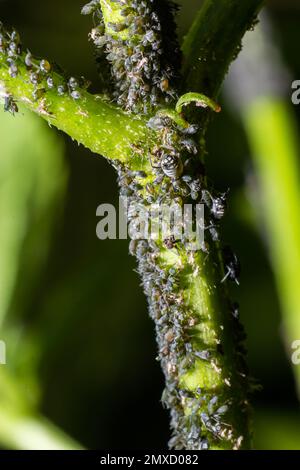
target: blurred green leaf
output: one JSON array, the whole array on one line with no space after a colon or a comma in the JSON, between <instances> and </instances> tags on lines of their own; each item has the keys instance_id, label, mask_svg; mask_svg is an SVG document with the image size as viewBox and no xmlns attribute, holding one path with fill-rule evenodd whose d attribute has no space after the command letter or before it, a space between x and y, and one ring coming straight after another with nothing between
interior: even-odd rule
<instances>
[{"instance_id":1,"label":"blurred green leaf","mask_svg":"<svg viewBox=\"0 0 300 470\"><path fill-rule=\"evenodd\" d=\"M67 178L67 172L64 160L64 141L36 116L21 109L15 117L0 110L0 264L0 311L1 339L6 342L7 356L7 364L0 367L0 440L2 444L15 448L27 449L32 448L70 448L79 447L46 420L36 414L40 395L37 369L41 348L38 336L30 324L30 307L42 272L45 268L54 232L55 225L62 210Z\"/></svg>"},{"instance_id":2,"label":"blurred green leaf","mask_svg":"<svg viewBox=\"0 0 300 470\"><path fill-rule=\"evenodd\" d=\"M285 409L277 409L271 408L267 409L265 408L257 410L254 421L255 425L254 448L260 450L299 450L300 446L300 412L296 413Z\"/></svg>"},{"instance_id":3,"label":"blurred green leaf","mask_svg":"<svg viewBox=\"0 0 300 470\"><path fill-rule=\"evenodd\" d=\"M0 323L2 323L9 309L19 280L18 293L22 298L17 305L22 310L42 267L45 263L52 234L52 229L58 203L62 204L62 197L64 192L66 179L66 170L63 158L64 147L62 141L42 122L32 114L22 110L15 118L1 110L0 115L0 258Z\"/></svg>"}]
</instances>

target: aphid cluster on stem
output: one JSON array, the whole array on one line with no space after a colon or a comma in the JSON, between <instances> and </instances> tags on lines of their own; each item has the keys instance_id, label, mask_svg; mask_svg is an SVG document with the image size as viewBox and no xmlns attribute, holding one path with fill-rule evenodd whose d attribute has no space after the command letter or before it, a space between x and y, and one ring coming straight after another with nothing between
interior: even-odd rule
<instances>
[{"instance_id":1,"label":"aphid cluster on stem","mask_svg":"<svg viewBox=\"0 0 300 470\"><path fill-rule=\"evenodd\" d=\"M119 6L122 21L104 24L99 6L101 2L93 1L83 7L82 14L93 14L94 20L97 24L93 29L90 36L98 52L101 65L103 65L103 52L110 65L114 88L113 97L120 106L130 111L147 113L162 103L171 103L176 97L175 88L180 68L180 50L174 34L171 38L168 31L176 31L174 17L177 7L173 2L166 0L114 0L113 3ZM117 34L123 32L127 34Z\"/></svg>"},{"instance_id":2,"label":"aphid cluster on stem","mask_svg":"<svg viewBox=\"0 0 300 470\"><path fill-rule=\"evenodd\" d=\"M190 390L181 383L181 378L199 362L221 376L225 348L220 334L213 345L207 343L206 337L201 338L198 329L202 317L190 307L185 297L184 284L187 276L198 277L200 266L195 261L186 239L177 240L173 234L158 240L131 240L130 251L138 260L138 269L149 304L149 313L155 324L158 348L158 355L166 380L166 386L162 399L163 404L170 410L173 435L169 446L179 449L208 449L211 443L222 439L232 443L238 448L240 443L226 419L231 403L225 396L218 397L216 390L204 389ZM124 21L104 25L99 1L94 0L83 8L83 14L93 14L95 27L90 35L98 49L104 48L115 82L114 97L119 105L130 111L147 113L155 107L171 102L176 96L173 86L176 81L175 70L179 70L179 57L174 42L167 43L164 16L172 23L175 7L171 3L158 0L114 0L115 4L119 5ZM219 245L218 225L226 211L226 194L215 194L213 190L208 189L204 166L201 162L195 136L198 130L197 126L187 123L179 113L161 107L157 114L148 121L148 127L157 132L157 141L146 151L152 171L148 175L142 171L133 171L127 166L116 161L112 162L117 170L121 196L126 197L129 205L129 222L134 222L136 215L132 207L137 203L151 210L152 204L177 202L181 205L203 203L206 208L205 225L211 238L209 248ZM20 65L26 68L33 90L33 100L40 100L49 91L56 91L59 96L69 96L75 100L79 100L86 85L85 81L72 78L60 78L56 72L57 67L46 59L36 60L29 51L23 54L19 34L14 30L7 32L0 26L0 52L5 58L10 77L17 78ZM237 257L226 246L222 253L224 265L224 278L219 280L221 284L227 279L237 283L240 269ZM237 354L242 364L244 351L241 342L244 333L239 324L237 303L228 304L228 315L232 323ZM8 94L5 98L5 110L16 113L18 109L12 97ZM179 261L169 264L163 260L162 254L169 254L172 249ZM229 377L222 377L227 387L231 386ZM202 249L209 257L210 253L205 244ZM240 373L246 377L247 373L245 367ZM179 100L182 107L186 101ZM126 36L117 35L126 31ZM198 338L194 339L196 329Z\"/></svg>"},{"instance_id":3,"label":"aphid cluster on stem","mask_svg":"<svg viewBox=\"0 0 300 470\"><path fill-rule=\"evenodd\" d=\"M180 127L169 115L160 112L148 121L148 126L157 132L158 136L159 144L151 150L149 158L151 166L156 177L151 185L148 186L148 192L154 196L157 192L157 188L161 189L161 185L164 181L163 189L172 197L179 198L182 200L190 198L194 201L200 201L201 197L201 192L205 175L204 168L200 161L197 144L193 136L198 130L195 125L189 125L185 128Z\"/></svg>"},{"instance_id":4,"label":"aphid cluster on stem","mask_svg":"<svg viewBox=\"0 0 300 470\"><path fill-rule=\"evenodd\" d=\"M231 425L226 422L226 415L231 403L226 399L222 399L210 391L198 389L196 393L183 387L180 382L180 378L195 366L195 361L200 361L221 373L220 360L224 354L221 339L214 348L205 344L195 343L193 339L195 329L201 320L187 305L183 289L183 280L185 276L186 264L165 265L161 259L161 252L165 249L188 253L184 241L178 241L173 237L163 240L132 240L129 247L130 253L137 257L138 269L148 301L149 313L155 324L158 349L158 357L164 373L166 385L162 398L163 405L170 410L172 435L169 447L177 449L203 450L208 448L212 442L223 440L231 442L233 446L239 446ZM149 190L143 191L144 181L147 176L144 172L132 171L123 164L114 161L114 165L117 170L121 196L126 197L129 207L133 204L142 204L150 210L151 204L164 199L166 194L161 184L150 184L153 191L149 202ZM204 171L191 162L187 169L174 174L169 168L167 173L159 166L153 169L170 182L167 191L176 191L173 186L173 182L188 175L186 187L193 185L198 192L198 200L202 201L205 193ZM242 358L243 352L240 345L243 334L239 321L236 304L229 304L229 309L232 313L237 349L237 354ZM175 155L171 142L178 144L184 136L174 129L170 129L170 124L164 128L164 137L169 144L168 149L169 155ZM188 140L187 155L195 156L195 151L188 151L197 145ZM182 202L192 200L189 192L185 198L179 190L177 194ZM136 214L129 209L128 214L130 223L135 220ZM209 196L209 217L211 217L212 204ZM184 153L181 147L180 158L184 160ZM216 219L220 218L220 211L216 214Z\"/></svg>"},{"instance_id":5,"label":"aphid cluster on stem","mask_svg":"<svg viewBox=\"0 0 300 470\"><path fill-rule=\"evenodd\" d=\"M10 77L13 79L18 77L21 71L25 69L29 75L29 81L33 86L32 97L33 101L41 100L46 95L47 91L56 91L59 96L68 95L75 100L79 100L82 96L82 90L88 87L88 82L82 77L78 79L73 78L67 79L64 74L62 78L58 73L62 72L60 68L55 64L51 64L47 59L36 59L29 50L24 51L21 42L19 34L15 29L7 30L0 22L0 57L4 58ZM5 98L4 109L14 114L18 111L18 106L9 94ZM48 111L43 109L44 113Z\"/></svg>"}]
</instances>

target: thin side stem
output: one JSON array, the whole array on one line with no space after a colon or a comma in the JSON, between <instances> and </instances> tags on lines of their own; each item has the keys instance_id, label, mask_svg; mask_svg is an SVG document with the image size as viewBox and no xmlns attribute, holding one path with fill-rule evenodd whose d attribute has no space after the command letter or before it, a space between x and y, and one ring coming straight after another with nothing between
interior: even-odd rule
<instances>
[{"instance_id":1,"label":"thin side stem","mask_svg":"<svg viewBox=\"0 0 300 470\"><path fill-rule=\"evenodd\" d=\"M68 134L74 140L88 148L92 151L109 159L129 163L133 170L136 166L140 169L148 165L148 161L141 158L141 154L135 159L133 152L133 146L143 142L145 149L151 140L151 131L147 128L145 118L130 116L117 107L111 104L98 95L92 95L81 88L80 92L81 98L75 101L69 94L58 95L56 89L49 89L37 99L33 98L33 94L36 87L30 82L30 73L22 62L18 64L18 74L15 78L11 77L4 57L0 53L0 83L2 96L13 96L14 100L22 103L29 109L33 111L47 121L50 126L54 126ZM63 83L66 79L53 72L54 80L58 83ZM44 87L42 82L40 88Z\"/></svg>"},{"instance_id":2,"label":"thin side stem","mask_svg":"<svg viewBox=\"0 0 300 470\"><path fill-rule=\"evenodd\" d=\"M264 0L206 0L203 6L200 10L190 30L185 38L182 48L184 56L183 75L183 91L191 91L204 93L213 98L217 97L220 87L231 63L237 56L240 51L242 39L246 31L254 26L259 11L264 4Z\"/></svg>"}]
</instances>

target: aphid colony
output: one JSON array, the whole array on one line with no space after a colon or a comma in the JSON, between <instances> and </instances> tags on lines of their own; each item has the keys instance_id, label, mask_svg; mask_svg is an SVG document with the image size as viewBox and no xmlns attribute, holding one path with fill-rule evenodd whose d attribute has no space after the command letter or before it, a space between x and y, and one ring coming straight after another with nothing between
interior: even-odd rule
<instances>
[{"instance_id":1,"label":"aphid colony","mask_svg":"<svg viewBox=\"0 0 300 470\"><path fill-rule=\"evenodd\" d=\"M148 123L149 127L157 131L160 136L158 146L152 150L150 157L150 162L153 170L156 176L152 184L148 184L146 188L148 193L147 198L147 202L153 202L159 197L158 193L163 189L165 193L161 198L172 201L177 198L183 199L187 202L200 203L204 204L206 208L206 225L204 228L208 230L213 240L219 241L218 226L219 222L224 216L227 204L226 199L228 193L220 194L214 194L206 188L205 168L201 162L198 153L197 145L193 136L198 130L195 125L190 125L186 128L179 127L169 116L160 115L150 119ZM229 275L225 278L233 279Z\"/></svg>"},{"instance_id":2,"label":"aphid colony","mask_svg":"<svg viewBox=\"0 0 300 470\"><path fill-rule=\"evenodd\" d=\"M67 94L75 100L79 100L82 97L80 89L89 87L88 84L83 77L79 79L72 77L68 79L64 77L63 80L56 72L62 72L60 68L56 65L51 63L45 59L38 60L33 57L30 51L24 52L22 46L19 34L15 29L7 31L0 22L0 55L5 58L9 74L12 78L16 78L20 72L20 67L25 67L29 74L29 81L34 87L32 94L33 101L36 101L42 98L48 90L56 90L59 96ZM5 111L9 111L13 114L18 111L18 107L11 95L6 95L4 106Z\"/></svg>"},{"instance_id":3,"label":"aphid colony","mask_svg":"<svg viewBox=\"0 0 300 470\"><path fill-rule=\"evenodd\" d=\"M231 403L227 401L221 403L214 393L199 389L197 393L186 390L180 384L180 377L194 366L196 360L200 360L218 370L220 357L224 354L221 341L214 349L193 342L193 332L199 321L198 317L186 306L182 287L187 263L170 267L163 266L160 255L163 249L174 249L189 256L184 240L177 240L172 237L164 240L131 240L130 251L138 260L138 269L148 301L150 317L154 320L158 347L158 356L165 376L166 386L162 399L163 404L170 410L171 418L172 437L170 441L170 447L178 449L207 449L212 440L224 439L238 445L231 426L226 423L226 413ZM192 136L196 129L191 132L182 131L173 121L166 117L156 118L150 122L151 128L155 128L159 135L159 146L150 149L150 161L154 173L153 182L145 184L144 180L149 177L143 172L130 170L122 164L114 162L119 176L120 194L127 198L128 205L140 203L149 208L155 203L176 200L183 204L187 202L194 204L202 201L207 205L208 222L213 224L217 232L217 224L225 213L226 201L225 195L213 196L205 187L205 172L202 164L198 164L198 148ZM240 343L244 336L238 317L238 304L229 304L228 313L232 320L237 354L240 359L242 373L246 376L242 355L245 354ZM228 279L236 281L238 275L237 260L226 246L224 250L225 276L220 282ZM134 219L136 213L129 211L129 223ZM187 405L191 413L186 415Z\"/></svg>"},{"instance_id":4,"label":"aphid colony","mask_svg":"<svg viewBox=\"0 0 300 470\"><path fill-rule=\"evenodd\" d=\"M113 82L113 88L112 95L119 105L128 110L135 112L143 112L147 113L161 103L171 103L176 97L174 87L178 78L176 71L180 70L180 50L176 41L169 36L168 31L175 31L174 14L178 7L172 2L165 0L112 0L119 5L123 22L104 24L99 1L94 0L82 8L82 14L93 14L95 26L90 34L96 48L101 68L100 72L103 73L103 52L110 65ZM126 30L126 38L118 34Z\"/></svg>"},{"instance_id":5,"label":"aphid colony","mask_svg":"<svg viewBox=\"0 0 300 470\"><path fill-rule=\"evenodd\" d=\"M211 441L226 440L236 447L240 445L230 425L226 423L226 413L231 403L227 400L222 404L213 392L199 389L196 393L183 388L180 382L180 377L193 367L197 359L220 371L220 359L224 353L221 339L213 350L204 343L200 346L193 341L193 332L200 319L186 305L182 285L189 254L187 240L177 240L172 236L163 240L131 240L130 245L130 252L137 257L138 269L148 301L150 317L154 320L158 347L158 356L165 376L166 386L162 399L163 404L170 410L172 434L169 447L180 449L207 449ZM207 189L204 165L200 161L197 144L194 137L198 129L193 125L180 126L171 116L160 111L148 123L149 127L157 133L157 145L149 149L149 159L153 174L152 181L145 172L133 172L121 164L114 163L119 175L120 194L128 199L128 204L142 204L150 210L156 203L171 203L175 201L180 204L204 203L206 207L206 223L213 242L219 241L218 224L224 215L226 207L226 194L215 194ZM243 358L244 351L241 342L245 337L239 321L237 304L229 304L228 313L232 323L240 372L246 381L247 373ZM236 282L239 274L239 265L236 257L226 246L223 251L224 261L224 278L220 279L220 283L230 280ZM160 253L165 249L170 250L175 249L179 253L185 253L186 259L182 266L178 265L167 267L162 264ZM135 213L129 210L129 222L134 221ZM186 414L187 406L190 411Z\"/></svg>"},{"instance_id":6,"label":"aphid colony","mask_svg":"<svg viewBox=\"0 0 300 470\"><path fill-rule=\"evenodd\" d=\"M207 449L211 441L225 439L238 445L231 426L226 423L226 414L231 405L230 401L223 399L223 403L212 390L189 391L180 384L180 377L194 366L195 361L201 361L219 371L224 348L221 341L213 349L204 344L195 343L192 338L200 318L186 306L182 285L186 269L194 269L188 259L192 255L187 247L188 240L176 240L174 236L161 240L131 240L130 251L137 259L139 272L148 301L150 315L155 323L158 347L158 355L166 380L166 387L161 401L170 411L173 434L169 446L179 449ZM114 85L113 98L126 110L148 113L152 109L171 102L175 98L176 70L179 70L180 55L177 49L177 44L165 35L165 23L172 22L175 9L172 3L159 0L113 0L121 8L124 22L108 26L114 33L128 30L127 39L123 40L116 35L105 32L98 0L93 0L82 9L83 14L93 14L95 25L91 35L98 51L104 50L111 69ZM193 204L204 203L206 207L205 226L209 231L213 243L219 241L218 224L224 215L226 207L226 194L215 194L207 188L205 169L199 158L197 145L194 136L198 130L194 125L181 126L171 115L160 112L149 120L148 126L157 133L157 145L147 150L153 174L149 175L141 171L132 171L119 161L113 163L118 173L121 196L127 197L129 205L139 203L150 208L151 204L172 202ZM80 87L84 84L74 78L61 80L55 72L55 67L46 60L35 60L29 51L24 54L17 31L5 32L0 26L0 54L4 55L12 78L17 77L20 65L25 65L34 86L33 100L41 98L47 90L55 90L62 96L68 93L75 101L81 97ZM240 268L236 257L226 246L223 251L224 267L224 276L220 283L227 280L238 282ZM241 343L243 332L239 322L238 305L229 303L228 314L232 320L237 353L241 363L244 353ZM163 264L160 255L165 250L175 250L186 258L184 263L168 267ZM13 113L17 111L17 106L12 97L5 97L5 109ZM135 217L134 212L129 212L130 223ZM196 268L193 276L199 275ZM176 28L171 24L170 32Z\"/></svg>"}]
</instances>

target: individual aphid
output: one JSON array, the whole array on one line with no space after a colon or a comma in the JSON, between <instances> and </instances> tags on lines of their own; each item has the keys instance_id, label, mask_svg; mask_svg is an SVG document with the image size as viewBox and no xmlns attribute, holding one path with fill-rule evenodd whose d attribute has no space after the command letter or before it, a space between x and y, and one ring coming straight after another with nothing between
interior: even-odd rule
<instances>
[{"instance_id":1,"label":"individual aphid","mask_svg":"<svg viewBox=\"0 0 300 470\"><path fill-rule=\"evenodd\" d=\"M161 168L165 175L172 179L178 179L182 174L183 170L183 166L182 161L179 155L164 154L161 159Z\"/></svg>"},{"instance_id":2,"label":"individual aphid","mask_svg":"<svg viewBox=\"0 0 300 470\"><path fill-rule=\"evenodd\" d=\"M81 97L81 93L77 90L71 90L70 96L75 100L79 100Z\"/></svg>"},{"instance_id":3,"label":"individual aphid","mask_svg":"<svg viewBox=\"0 0 300 470\"><path fill-rule=\"evenodd\" d=\"M216 226L212 224L209 228L209 232L211 237L214 242L218 242L220 239L219 233L217 228Z\"/></svg>"},{"instance_id":4,"label":"individual aphid","mask_svg":"<svg viewBox=\"0 0 300 470\"><path fill-rule=\"evenodd\" d=\"M226 194L224 194L222 195L217 197L213 199L213 203L211 208L211 212L214 218L218 220L224 217L225 212L227 205L226 198Z\"/></svg>"},{"instance_id":5,"label":"individual aphid","mask_svg":"<svg viewBox=\"0 0 300 470\"><path fill-rule=\"evenodd\" d=\"M135 181L132 181L129 185L129 187L132 191L136 193L144 188L142 187L144 186L142 186Z\"/></svg>"},{"instance_id":6,"label":"individual aphid","mask_svg":"<svg viewBox=\"0 0 300 470\"><path fill-rule=\"evenodd\" d=\"M54 84L54 80L52 76L48 76L46 81L47 85L47 86L49 89L53 89L55 85Z\"/></svg>"},{"instance_id":7,"label":"individual aphid","mask_svg":"<svg viewBox=\"0 0 300 470\"><path fill-rule=\"evenodd\" d=\"M120 195L123 197L128 197L132 196L133 193L132 192L129 187L122 187L120 190Z\"/></svg>"},{"instance_id":8,"label":"individual aphid","mask_svg":"<svg viewBox=\"0 0 300 470\"><path fill-rule=\"evenodd\" d=\"M0 34L0 51L1 53L5 53L7 48L7 41L3 34L1 32Z\"/></svg>"},{"instance_id":9,"label":"individual aphid","mask_svg":"<svg viewBox=\"0 0 300 470\"><path fill-rule=\"evenodd\" d=\"M174 248L176 244L176 240L173 234L172 236L165 239L164 239L163 243L166 248L168 249L172 249Z\"/></svg>"},{"instance_id":10,"label":"individual aphid","mask_svg":"<svg viewBox=\"0 0 300 470\"><path fill-rule=\"evenodd\" d=\"M118 32L120 32L127 28L127 27L126 23L113 23L109 22L107 25L111 30L117 33Z\"/></svg>"},{"instance_id":11,"label":"individual aphid","mask_svg":"<svg viewBox=\"0 0 300 470\"><path fill-rule=\"evenodd\" d=\"M136 254L137 258L141 258L145 256L146 256L148 249L148 245L146 241L144 240L140 240L140 242L137 247L136 252Z\"/></svg>"},{"instance_id":12,"label":"individual aphid","mask_svg":"<svg viewBox=\"0 0 300 470\"><path fill-rule=\"evenodd\" d=\"M79 87L84 89L86 90L90 87L91 83L91 81L87 79L83 76L82 75L79 79L78 84L79 82Z\"/></svg>"},{"instance_id":13,"label":"individual aphid","mask_svg":"<svg viewBox=\"0 0 300 470\"><path fill-rule=\"evenodd\" d=\"M89 37L93 42L97 48L101 49L103 47L107 44L107 38L105 34L104 33L104 29L102 28L96 27L98 28L93 28L89 35Z\"/></svg>"},{"instance_id":14,"label":"individual aphid","mask_svg":"<svg viewBox=\"0 0 300 470\"><path fill-rule=\"evenodd\" d=\"M128 186L132 183L133 179L132 175L127 173L123 173L122 176L121 174L118 181L120 186Z\"/></svg>"},{"instance_id":15,"label":"individual aphid","mask_svg":"<svg viewBox=\"0 0 300 470\"><path fill-rule=\"evenodd\" d=\"M202 197L204 201L209 208L211 213L214 218L214 219L219 220L223 218L224 216L227 205L226 201L226 197L227 193L225 193L220 196L213 197L208 190L203 190L202 193Z\"/></svg>"},{"instance_id":16,"label":"individual aphid","mask_svg":"<svg viewBox=\"0 0 300 470\"><path fill-rule=\"evenodd\" d=\"M170 87L170 83L168 79L167 78L163 78L160 83L160 88L162 92L164 92L168 91Z\"/></svg>"},{"instance_id":17,"label":"individual aphid","mask_svg":"<svg viewBox=\"0 0 300 470\"><path fill-rule=\"evenodd\" d=\"M207 361L209 361L211 357L211 355L210 351L206 350L203 350L199 351L195 351L194 354L197 358Z\"/></svg>"},{"instance_id":18,"label":"individual aphid","mask_svg":"<svg viewBox=\"0 0 300 470\"><path fill-rule=\"evenodd\" d=\"M189 189L183 182L180 178L176 178L178 179L173 179L172 182L174 190L178 193L183 197L187 197L190 193Z\"/></svg>"},{"instance_id":19,"label":"individual aphid","mask_svg":"<svg viewBox=\"0 0 300 470\"><path fill-rule=\"evenodd\" d=\"M40 101L38 107L38 112L44 116L51 117L53 116L53 113L49 111L49 109L45 98L40 99Z\"/></svg>"},{"instance_id":20,"label":"individual aphid","mask_svg":"<svg viewBox=\"0 0 300 470\"><path fill-rule=\"evenodd\" d=\"M191 192L190 194L192 199L196 201L196 199L197 201L199 197L199 193L195 191L191 191Z\"/></svg>"},{"instance_id":21,"label":"individual aphid","mask_svg":"<svg viewBox=\"0 0 300 470\"><path fill-rule=\"evenodd\" d=\"M233 253L233 252L229 246L225 246L222 251L224 264L225 274L225 275L221 282L223 283L227 278L239 285L239 278L240 272L241 270L239 261L235 253Z\"/></svg>"},{"instance_id":22,"label":"individual aphid","mask_svg":"<svg viewBox=\"0 0 300 470\"><path fill-rule=\"evenodd\" d=\"M239 306L238 302L234 302L230 305L230 309L231 313L235 319L238 319L239 317Z\"/></svg>"},{"instance_id":23,"label":"individual aphid","mask_svg":"<svg viewBox=\"0 0 300 470\"><path fill-rule=\"evenodd\" d=\"M20 44L15 42L16 41L12 41L8 43L8 55L11 57L17 56L21 54L21 46Z\"/></svg>"},{"instance_id":24,"label":"individual aphid","mask_svg":"<svg viewBox=\"0 0 300 470\"><path fill-rule=\"evenodd\" d=\"M182 179L186 184L191 185L192 181L193 180L191 175L184 175L183 174Z\"/></svg>"},{"instance_id":25,"label":"individual aphid","mask_svg":"<svg viewBox=\"0 0 300 470\"><path fill-rule=\"evenodd\" d=\"M207 439L203 438L202 440L201 438L200 446L200 450L209 450L209 443Z\"/></svg>"},{"instance_id":26,"label":"individual aphid","mask_svg":"<svg viewBox=\"0 0 300 470\"><path fill-rule=\"evenodd\" d=\"M207 408L209 415L213 415L214 413L215 408L217 403L218 403L218 397L219 396L215 395L209 400L207 407Z\"/></svg>"},{"instance_id":27,"label":"individual aphid","mask_svg":"<svg viewBox=\"0 0 300 470\"><path fill-rule=\"evenodd\" d=\"M59 96L63 96L66 93L67 89L65 85L64 84L60 84L59 86L58 84L57 91L57 92Z\"/></svg>"},{"instance_id":28,"label":"individual aphid","mask_svg":"<svg viewBox=\"0 0 300 470\"><path fill-rule=\"evenodd\" d=\"M194 180L193 178L189 185L191 190L192 191L200 193L202 185L201 182L200 178L195 178Z\"/></svg>"},{"instance_id":29,"label":"individual aphid","mask_svg":"<svg viewBox=\"0 0 300 470\"><path fill-rule=\"evenodd\" d=\"M195 134L199 131L199 127L198 126L193 124L194 125L190 125L187 127L182 129L182 133L190 135Z\"/></svg>"},{"instance_id":30,"label":"individual aphid","mask_svg":"<svg viewBox=\"0 0 300 470\"><path fill-rule=\"evenodd\" d=\"M43 59L40 61L39 68L42 73L48 74L52 69L52 67L49 61L45 59Z\"/></svg>"},{"instance_id":31,"label":"individual aphid","mask_svg":"<svg viewBox=\"0 0 300 470\"><path fill-rule=\"evenodd\" d=\"M79 88L79 83L77 79L73 77L70 77L68 81L68 85L70 88L70 89L74 90L78 88Z\"/></svg>"},{"instance_id":32,"label":"individual aphid","mask_svg":"<svg viewBox=\"0 0 300 470\"><path fill-rule=\"evenodd\" d=\"M198 151L197 146L194 140L189 138L184 138L186 139L181 140L181 145L190 153L196 155Z\"/></svg>"},{"instance_id":33,"label":"individual aphid","mask_svg":"<svg viewBox=\"0 0 300 470\"><path fill-rule=\"evenodd\" d=\"M16 44L20 44L20 37L19 33L15 30L11 30L13 31L9 34L11 41L15 42Z\"/></svg>"},{"instance_id":34,"label":"individual aphid","mask_svg":"<svg viewBox=\"0 0 300 470\"><path fill-rule=\"evenodd\" d=\"M91 1L82 7L81 12L81 14L85 15L89 15L95 13L99 8L99 0L93 0Z\"/></svg>"},{"instance_id":35,"label":"individual aphid","mask_svg":"<svg viewBox=\"0 0 300 470\"><path fill-rule=\"evenodd\" d=\"M228 405L223 405L217 409L216 414L222 416L220 415L225 415L223 414L227 413L228 409Z\"/></svg>"},{"instance_id":36,"label":"individual aphid","mask_svg":"<svg viewBox=\"0 0 300 470\"><path fill-rule=\"evenodd\" d=\"M147 183L145 187L146 191L150 194L148 195L155 196L157 191L156 192L156 188L155 185L151 184L152 183Z\"/></svg>"},{"instance_id":37,"label":"individual aphid","mask_svg":"<svg viewBox=\"0 0 300 470\"><path fill-rule=\"evenodd\" d=\"M26 51L28 52L26 53L24 61L26 66L28 69L32 69L32 68L34 64L32 55L30 51Z\"/></svg>"},{"instance_id":38,"label":"individual aphid","mask_svg":"<svg viewBox=\"0 0 300 470\"><path fill-rule=\"evenodd\" d=\"M33 72L33 70L30 74L30 82L34 85L38 85L41 81L41 77L37 72Z\"/></svg>"},{"instance_id":39,"label":"individual aphid","mask_svg":"<svg viewBox=\"0 0 300 470\"><path fill-rule=\"evenodd\" d=\"M139 240L133 239L131 241L130 239L129 248L129 253L133 256L137 255L136 254L136 251L138 246Z\"/></svg>"},{"instance_id":40,"label":"individual aphid","mask_svg":"<svg viewBox=\"0 0 300 470\"><path fill-rule=\"evenodd\" d=\"M4 99L4 111L9 112L14 115L14 114L18 112L18 107L16 103L11 95L6 95Z\"/></svg>"},{"instance_id":41,"label":"individual aphid","mask_svg":"<svg viewBox=\"0 0 300 470\"><path fill-rule=\"evenodd\" d=\"M18 74L18 68L16 63L12 60L10 60L9 67L9 74L12 78L16 78Z\"/></svg>"},{"instance_id":42,"label":"individual aphid","mask_svg":"<svg viewBox=\"0 0 300 470\"><path fill-rule=\"evenodd\" d=\"M192 328L195 327L198 323L199 322L198 318L192 317L191 316L188 320L188 327Z\"/></svg>"},{"instance_id":43,"label":"individual aphid","mask_svg":"<svg viewBox=\"0 0 300 470\"><path fill-rule=\"evenodd\" d=\"M36 101L42 98L44 95L46 91L44 88L37 88L32 92L32 96L34 100L35 101Z\"/></svg>"},{"instance_id":44,"label":"individual aphid","mask_svg":"<svg viewBox=\"0 0 300 470\"><path fill-rule=\"evenodd\" d=\"M143 179L147 177L146 173L145 172L140 170L141 171L137 171L134 173L136 177Z\"/></svg>"},{"instance_id":45,"label":"individual aphid","mask_svg":"<svg viewBox=\"0 0 300 470\"><path fill-rule=\"evenodd\" d=\"M4 52L6 52L7 43L4 38L2 34L0 32L0 51L3 55Z\"/></svg>"},{"instance_id":46,"label":"individual aphid","mask_svg":"<svg viewBox=\"0 0 300 470\"><path fill-rule=\"evenodd\" d=\"M152 167L157 169L161 169L164 174L165 175L174 180L178 179L182 174L183 170L183 166L182 161L179 155L164 153L161 158L159 165L153 165L152 161L151 160L151 165Z\"/></svg>"}]
</instances>

